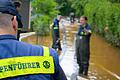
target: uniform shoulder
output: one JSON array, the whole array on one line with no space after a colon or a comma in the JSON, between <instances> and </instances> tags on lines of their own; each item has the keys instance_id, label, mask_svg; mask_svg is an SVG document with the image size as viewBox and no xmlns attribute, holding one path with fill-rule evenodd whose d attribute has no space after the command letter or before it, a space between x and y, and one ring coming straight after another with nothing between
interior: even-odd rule
<instances>
[{"instance_id":1,"label":"uniform shoulder","mask_svg":"<svg viewBox=\"0 0 120 80\"><path fill-rule=\"evenodd\" d=\"M39 54L42 55L43 50L42 46L38 45L40 46L36 45L34 45L27 43L23 42L19 42L18 41L17 46L19 49L20 50L25 51L26 53L33 54L37 54L35 55Z\"/></svg>"},{"instance_id":2,"label":"uniform shoulder","mask_svg":"<svg viewBox=\"0 0 120 80\"><path fill-rule=\"evenodd\" d=\"M18 45L19 46L23 49L28 49L32 52L34 53L38 53L39 50L42 56L44 51L43 49L43 46L41 45L34 45L27 43L23 42L19 42ZM52 56L56 58L57 56L58 58L58 56L57 52L53 49L48 47L50 52L50 56Z\"/></svg>"},{"instance_id":3,"label":"uniform shoulder","mask_svg":"<svg viewBox=\"0 0 120 80\"><path fill-rule=\"evenodd\" d=\"M58 53L54 50L56 49L50 48L49 47L50 53L50 55L53 56L58 56Z\"/></svg>"},{"instance_id":4,"label":"uniform shoulder","mask_svg":"<svg viewBox=\"0 0 120 80\"><path fill-rule=\"evenodd\" d=\"M34 45L24 42L18 42L18 44L22 45L20 46L32 47L38 48L42 46Z\"/></svg>"},{"instance_id":5,"label":"uniform shoulder","mask_svg":"<svg viewBox=\"0 0 120 80\"><path fill-rule=\"evenodd\" d=\"M91 27L91 25L89 24L87 24L87 27Z\"/></svg>"}]
</instances>

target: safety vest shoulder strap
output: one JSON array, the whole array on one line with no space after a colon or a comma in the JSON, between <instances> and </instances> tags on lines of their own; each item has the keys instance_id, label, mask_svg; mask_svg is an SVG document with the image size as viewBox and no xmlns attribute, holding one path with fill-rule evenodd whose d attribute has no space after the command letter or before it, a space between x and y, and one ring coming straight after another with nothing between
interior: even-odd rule
<instances>
[{"instance_id":1,"label":"safety vest shoulder strap","mask_svg":"<svg viewBox=\"0 0 120 80\"><path fill-rule=\"evenodd\" d=\"M50 56L50 52L48 47L43 46L43 52L44 50L43 56L48 56L46 57Z\"/></svg>"}]
</instances>

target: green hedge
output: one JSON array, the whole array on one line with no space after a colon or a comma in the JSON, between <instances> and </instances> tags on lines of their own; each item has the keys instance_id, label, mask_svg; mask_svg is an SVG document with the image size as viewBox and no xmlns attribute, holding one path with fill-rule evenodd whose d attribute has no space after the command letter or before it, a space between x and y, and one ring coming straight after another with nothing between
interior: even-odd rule
<instances>
[{"instance_id":1,"label":"green hedge","mask_svg":"<svg viewBox=\"0 0 120 80\"><path fill-rule=\"evenodd\" d=\"M111 3L110 1L106 0L92 0L90 1L85 5L84 10L84 15L88 16L90 24L92 24L92 25L94 29L94 31L98 33L104 37L105 37L105 39L114 45L118 47L120 47L120 3ZM104 30L104 28L107 27L110 29L106 32Z\"/></svg>"}]
</instances>

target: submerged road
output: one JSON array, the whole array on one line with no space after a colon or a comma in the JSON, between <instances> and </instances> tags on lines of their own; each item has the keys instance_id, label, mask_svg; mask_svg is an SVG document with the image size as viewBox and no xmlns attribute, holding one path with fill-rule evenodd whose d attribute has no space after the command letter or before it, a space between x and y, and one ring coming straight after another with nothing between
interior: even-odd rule
<instances>
[{"instance_id":1,"label":"submerged road","mask_svg":"<svg viewBox=\"0 0 120 80\"><path fill-rule=\"evenodd\" d=\"M120 50L114 47L105 41L101 36L94 34L92 34L90 44L91 55L90 56L90 64L89 71L88 80L120 80L120 63L119 65L120 57ZM67 65L62 65L65 72L68 72L67 75L71 73L70 72L70 70L74 70L73 69L67 69L70 63L70 60L72 64L71 65L76 71L74 71L72 72L76 75L74 75L74 77L76 76L77 73L76 74L74 72L76 72L78 71L78 65L76 65L75 53L74 40L75 42L75 33L77 32L77 28L76 25L71 25L68 23L67 22L66 26L65 26L61 28L65 29L65 33L61 34L63 38L63 39L62 43L66 43L67 44L63 44L63 49L65 53L64 54L63 60L67 62L62 62L62 64L64 64L69 63L69 64ZM80 80L82 79L80 76ZM70 80L74 80L76 79L72 79ZM69 70L69 71L65 71L68 70ZM63 29L62 31L64 31ZM69 68L71 68L70 66ZM73 59L75 60L72 60Z\"/></svg>"},{"instance_id":2,"label":"submerged road","mask_svg":"<svg viewBox=\"0 0 120 80\"><path fill-rule=\"evenodd\" d=\"M120 80L120 50L112 46L108 43L101 37L95 34L92 34L90 46L91 51L90 62L89 72L88 76L88 80ZM62 51L60 55L60 63L64 71L65 72L68 79L69 80L76 80L76 77L78 77L78 80L85 80L78 76L78 68L79 68L76 62L75 51L75 46L74 42L75 38L74 35L77 31L77 29L76 25L72 25L72 27L69 22L65 21L64 22L64 28L63 25L60 27L61 31L61 37ZM39 38L37 43L40 44L51 47L52 41L52 37L50 36L46 36L48 37L39 37ZM36 35L25 38L24 39L23 41L33 44L36 44L36 36L34 36Z\"/></svg>"}]
</instances>

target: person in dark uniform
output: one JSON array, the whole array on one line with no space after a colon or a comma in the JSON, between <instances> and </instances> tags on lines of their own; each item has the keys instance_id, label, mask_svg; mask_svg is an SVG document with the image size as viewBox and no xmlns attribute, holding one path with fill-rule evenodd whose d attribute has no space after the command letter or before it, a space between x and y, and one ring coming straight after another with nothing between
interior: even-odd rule
<instances>
[{"instance_id":1,"label":"person in dark uniform","mask_svg":"<svg viewBox=\"0 0 120 80\"><path fill-rule=\"evenodd\" d=\"M57 49L57 48L61 51L62 50L60 40L59 25L60 17L59 17L55 19L53 23L52 29L52 33L53 41L52 48Z\"/></svg>"},{"instance_id":2,"label":"person in dark uniform","mask_svg":"<svg viewBox=\"0 0 120 80\"><path fill-rule=\"evenodd\" d=\"M70 15L70 19L71 23L74 23L75 19L74 20L75 16L74 12L71 12Z\"/></svg>"},{"instance_id":3,"label":"person in dark uniform","mask_svg":"<svg viewBox=\"0 0 120 80\"><path fill-rule=\"evenodd\" d=\"M16 17L18 24L17 34L17 38L19 41L21 30L22 32L23 25L21 19L21 15L19 13L21 5L21 3L19 2L14 2L15 8L16 6L17 13Z\"/></svg>"},{"instance_id":4,"label":"person in dark uniform","mask_svg":"<svg viewBox=\"0 0 120 80\"><path fill-rule=\"evenodd\" d=\"M59 63L58 55L56 51L54 49L46 47L41 46L37 46L29 44L23 42L19 42L16 38L17 26L17 22L16 18L17 12L14 5L12 4L11 0L0 0L0 52L2 52L0 55L0 80L67 80L65 75Z\"/></svg>"},{"instance_id":5,"label":"person in dark uniform","mask_svg":"<svg viewBox=\"0 0 120 80\"><path fill-rule=\"evenodd\" d=\"M77 62L79 65L79 73L80 75L84 75L87 76L88 74L89 61L90 55L90 43L91 29L90 25L87 23L87 17L86 16L82 16L80 19L80 26L79 26L77 38L76 43L76 48Z\"/></svg>"}]
</instances>

